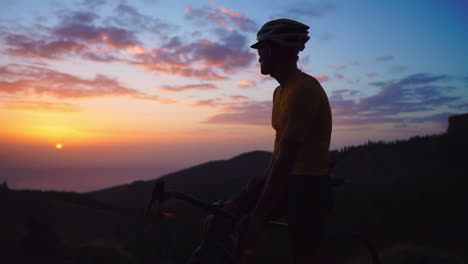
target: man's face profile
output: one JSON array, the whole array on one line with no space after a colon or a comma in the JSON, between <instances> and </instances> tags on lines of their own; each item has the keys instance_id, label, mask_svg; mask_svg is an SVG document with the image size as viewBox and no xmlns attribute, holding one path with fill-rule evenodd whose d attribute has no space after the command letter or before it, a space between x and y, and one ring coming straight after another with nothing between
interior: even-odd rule
<instances>
[{"instance_id":1,"label":"man's face profile","mask_svg":"<svg viewBox=\"0 0 468 264\"><path fill-rule=\"evenodd\" d=\"M268 46L265 45L265 43L259 43L258 47L257 45L257 50L259 57L259 61L261 69L261 73L264 75L272 74L271 73L271 53Z\"/></svg>"}]
</instances>

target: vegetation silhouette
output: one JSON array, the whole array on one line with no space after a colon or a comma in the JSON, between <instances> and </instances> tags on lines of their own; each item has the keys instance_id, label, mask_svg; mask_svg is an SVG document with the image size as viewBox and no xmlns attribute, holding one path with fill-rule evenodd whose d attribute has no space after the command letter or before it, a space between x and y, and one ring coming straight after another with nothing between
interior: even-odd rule
<instances>
[{"instance_id":1,"label":"vegetation silhouette","mask_svg":"<svg viewBox=\"0 0 468 264\"><path fill-rule=\"evenodd\" d=\"M335 191L336 208L329 228L335 231L353 231L364 235L377 243L387 263L465 263L468 259L466 248L468 197L466 193L468 166L467 158L468 114L450 117L448 132L439 135L421 136L388 142L370 141L362 145L345 147L331 152L335 165L335 175L347 179L348 183ZM177 216L172 222L155 219L148 222L143 220L144 208L150 196L155 180L139 181L94 192L82 193L28 190L0 189L0 209L4 212L0 218L0 254L4 263L104 263L119 255L123 263L184 263L200 239L203 215L197 210L176 201L167 203L167 208ZM190 193L203 199L214 201L230 197L252 176L263 172L271 156L271 152L253 151L225 160L212 161L162 176L165 180L169 189ZM267 230L257 254L251 263L285 263L287 259L286 232L279 230Z\"/></svg>"}]
</instances>

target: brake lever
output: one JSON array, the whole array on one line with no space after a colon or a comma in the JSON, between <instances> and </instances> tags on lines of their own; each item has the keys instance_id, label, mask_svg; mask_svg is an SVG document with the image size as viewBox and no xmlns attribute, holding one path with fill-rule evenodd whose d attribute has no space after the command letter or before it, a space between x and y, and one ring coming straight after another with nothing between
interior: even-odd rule
<instances>
[{"instance_id":1,"label":"brake lever","mask_svg":"<svg viewBox=\"0 0 468 264\"><path fill-rule=\"evenodd\" d=\"M152 208L155 207L155 209L157 213L156 215L165 219L173 219L174 215L171 213L165 211L165 200L167 200L170 195L171 194L164 192L165 186L165 182L161 180L157 181L156 182L152 193L152 197L146 211L145 216L145 218L149 216ZM153 206L155 200L156 202L155 206Z\"/></svg>"}]
</instances>

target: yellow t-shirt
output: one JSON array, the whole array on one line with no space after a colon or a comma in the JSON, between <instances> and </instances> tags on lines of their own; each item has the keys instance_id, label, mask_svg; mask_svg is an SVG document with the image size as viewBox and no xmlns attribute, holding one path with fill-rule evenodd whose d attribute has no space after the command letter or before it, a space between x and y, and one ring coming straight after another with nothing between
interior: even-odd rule
<instances>
[{"instance_id":1,"label":"yellow t-shirt","mask_svg":"<svg viewBox=\"0 0 468 264\"><path fill-rule=\"evenodd\" d=\"M279 153L280 141L284 138L301 142L298 152L292 171L293 175L325 175L329 173L330 166L329 149L331 137L332 125L331 111L327 95L321 85L314 77L302 72L298 72L285 84L276 88L273 95L272 126L276 131L276 135L273 155L277 158Z\"/></svg>"}]
</instances>

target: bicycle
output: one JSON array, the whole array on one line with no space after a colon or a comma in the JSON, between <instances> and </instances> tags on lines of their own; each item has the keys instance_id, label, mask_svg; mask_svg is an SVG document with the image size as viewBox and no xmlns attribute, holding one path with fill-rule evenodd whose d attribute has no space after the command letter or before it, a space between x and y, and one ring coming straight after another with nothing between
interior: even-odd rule
<instances>
[{"instance_id":1,"label":"bicycle","mask_svg":"<svg viewBox=\"0 0 468 264\"><path fill-rule=\"evenodd\" d=\"M321 247L322 263L332 264L335 263L355 263L384 264L378 251L371 241L359 234L348 232L339 232L327 236L324 241L324 246ZM149 216L155 202L156 202L157 216L167 219L172 219L174 215L165 211L165 201L172 199L180 200L188 203L200 209L212 214L218 214L225 217L234 218L230 213L222 209L219 202L213 203L204 201L192 196L181 192L171 191L169 192L165 190L165 182L159 179L155 184L150 201L145 214L145 218ZM223 263L236 264L231 254L220 244L215 243L213 247L221 252ZM285 229L289 226L287 223L275 221L268 221L266 226ZM332 178L332 186L337 187L344 184L344 179ZM201 243L206 243L203 239Z\"/></svg>"}]
</instances>

